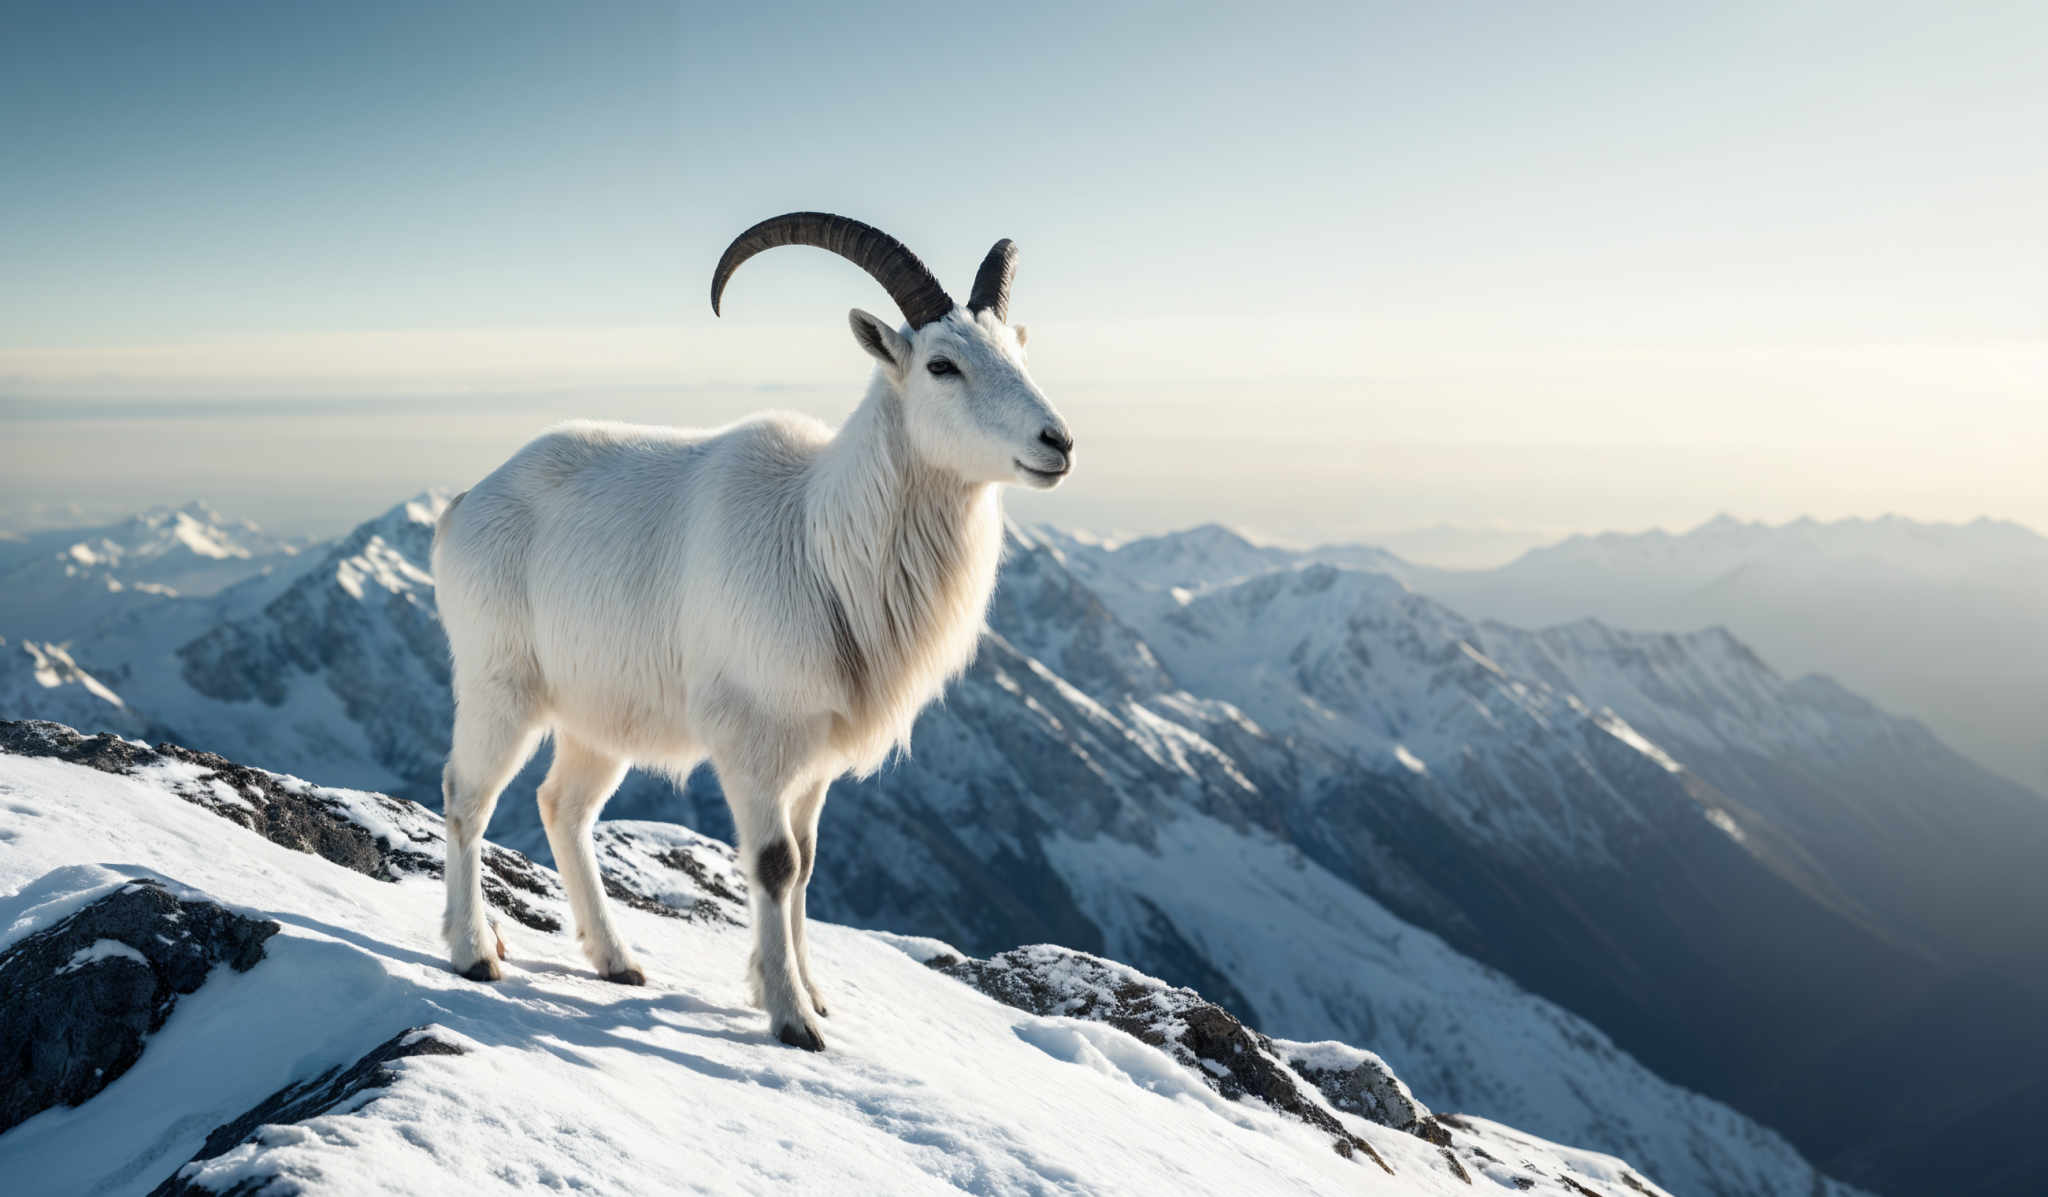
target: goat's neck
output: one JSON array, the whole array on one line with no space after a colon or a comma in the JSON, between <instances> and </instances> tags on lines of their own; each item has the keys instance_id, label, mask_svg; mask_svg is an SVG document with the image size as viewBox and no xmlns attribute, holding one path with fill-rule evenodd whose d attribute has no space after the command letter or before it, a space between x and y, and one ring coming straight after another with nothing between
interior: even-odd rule
<instances>
[{"instance_id":1,"label":"goat's neck","mask_svg":"<svg viewBox=\"0 0 2048 1197\"><path fill-rule=\"evenodd\" d=\"M841 650L859 654L848 666L854 688L885 704L906 675L935 674L935 683L963 668L981 629L1001 550L1001 519L994 486L967 483L918 459L910 444L899 398L879 373L865 398L818 460L806 498L812 556L852 642Z\"/></svg>"}]
</instances>

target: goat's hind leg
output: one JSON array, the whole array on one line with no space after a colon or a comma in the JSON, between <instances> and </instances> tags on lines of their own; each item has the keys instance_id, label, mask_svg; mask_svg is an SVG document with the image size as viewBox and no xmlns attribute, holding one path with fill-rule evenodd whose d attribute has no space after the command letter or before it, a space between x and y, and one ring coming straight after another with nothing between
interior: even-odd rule
<instances>
[{"instance_id":1,"label":"goat's hind leg","mask_svg":"<svg viewBox=\"0 0 2048 1197\"><path fill-rule=\"evenodd\" d=\"M525 713L507 704L458 700L451 753L443 777L444 813L447 834L445 876L447 899L443 928L454 970L473 981L495 981L501 977L502 942L488 918L481 886L482 836L501 791L532 752L539 732Z\"/></svg>"},{"instance_id":2,"label":"goat's hind leg","mask_svg":"<svg viewBox=\"0 0 2048 1197\"><path fill-rule=\"evenodd\" d=\"M758 1000L769 1015L771 1032L783 1043L815 1051L825 1048L811 1001L798 969L791 929L791 898L801 866L790 820L791 798L802 783L771 768L750 767L749 753L736 754L738 759L713 755L734 818L742 866L747 874L755 947L749 963L749 979Z\"/></svg>"},{"instance_id":3,"label":"goat's hind leg","mask_svg":"<svg viewBox=\"0 0 2048 1197\"><path fill-rule=\"evenodd\" d=\"M798 876L790 897L790 916L792 945L800 979L811 999L814 1011L821 1016L829 1016L829 1011L813 976L807 951L807 892L815 864L817 828L829 783L821 781L808 789L799 791L791 812L791 824L798 852Z\"/></svg>"},{"instance_id":4,"label":"goat's hind leg","mask_svg":"<svg viewBox=\"0 0 2048 1197\"><path fill-rule=\"evenodd\" d=\"M629 985L645 985L644 974L612 922L590 834L600 811L626 772L625 762L593 748L557 729L554 761L537 795L544 828L571 905L579 941L598 974L606 980Z\"/></svg>"}]
</instances>

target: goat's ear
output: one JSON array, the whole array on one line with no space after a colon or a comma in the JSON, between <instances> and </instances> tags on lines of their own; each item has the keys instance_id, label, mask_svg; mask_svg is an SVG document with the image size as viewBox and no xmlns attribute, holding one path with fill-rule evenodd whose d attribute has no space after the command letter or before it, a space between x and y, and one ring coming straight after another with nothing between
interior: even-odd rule
<instances>
[{"instance_id":1,"label":"goat's ear","mask_svg":"<svg viewBox=\"0 0 2048 1197\"><path fill-rule=\"evenodd\" d=\"M900 378L909 366L910 344L900 333L877 317L857 307L849 312L849 321L854 335L862 348Z\"/></svg>"},{"instance_id":2,"label":"goat's ear","mask_svg":"<svg viewBox=\"0 0 2048 1197\"><path fill-rule=\"evenodd\" d=\"M1028 327L1022 324L1012 325L1015 336L1020 346L1028 344Z\"/></svg>"}]
</instances>

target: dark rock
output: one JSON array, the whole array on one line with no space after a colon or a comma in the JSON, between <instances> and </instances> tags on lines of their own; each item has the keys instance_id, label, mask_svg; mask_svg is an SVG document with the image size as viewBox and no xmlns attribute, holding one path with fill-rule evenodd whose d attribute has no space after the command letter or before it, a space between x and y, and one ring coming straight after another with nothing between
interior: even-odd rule
<instances>
[{"instance_id":1,"label":"dark rock","mask_svg":"<svg viewBox=\"0 0 2048 1197\"><path fill-rule=\"evenodd\" d=\"M600 823L592 836L604 888L611 899L641 911L679 920L737 925L746 921L746 882L732 846L678 826L652 827L644 824Z\"/></svg>"},{"instance_id":2,"label":"dark rock","mask_svg":"<svg viewBox=\"0 0 2048 1197\"><path fill-rule=\"evenodd\" d=\"M1305 1091L1303 1079L1285 1062L1274 1042L1193 991L1169 986L1118 963L1052 945L1033 945L983 959L961 959L944 953L927 961L929 966L975 987L1002 1003L1037 1014L1075 1017L1104 1023L1166 1052L1227 1100L1255 1097L1273 1109L1330 1134L1335 1151L1349 1159L1362 1154L1391 1174L1392 1170L1369 1143L1348 1131L1334 1115Z\"/></svg>"},{"instance_id":3,"label":"dark rock","mask_svg":"<svg viewBox=\"0 0 2048 1197\"><path fill-rule=\"evenodd\" d=\"M0 721L0 753L62 760L123 776L148 767L177 761L206 771L196 778L166 785L179 797L285 847L317 856L385 882L412 875L441 876L445 846L438 819L414 803L376 793L352 793L349 801L366 805L379 823L403 838L396 840L374 833L335 792L168 742L149 747L106 734L87 736L60 724L38 721ZM521 855L487 843L483 853L483 889L487 902L530 929L560 931L560 920L520 898L520 893L551 898L559 896L558 886L546 872Z\"/></svg>"},{"instance_id":4,"label":"dark rock","mask_svg":"<svg viewBox=\"0 0 2048 1197\"><path fill-rule=\"evenodd\" d=\"M434 1027L417 1027L398 1033L349 1066L338 1066L311 1080L284 1087L236 1119L215 1129L195 1155L175 1173L152 1190L150 1197L205 1194L209 1197L218 1197L221 1191L197 1186L183 1177L187 1166L220 1156L249 1140L264 1126L299 1123L325 1114L361 1092L389 1089L399 1078L389 1063L417 1055L461 1055L467 1050L435 1035ZM226 1193L250 1193L261 1189L260 1183L255 1190L239 1185Z\"/></svg>"},{"instance_id":5,"label":"dark rock","mask_svg":"<svg viewBox=\"0 0 2048 1197\"><path fill-rule=\"evenodd\" d=\"M275 921L248 918L209 901L177 898L156 881L137 879L84 907L55 925L24 938L0 955L0 1078L0 1132L56 1105L77 1105L104 1089L139 1059L146 1037L163 1026L180 996L197 990L217 963L245 972L263 958L265 941L281 928Z\"/></svg>"},{"instance_id":6,"label":"dark rock","mask_svg":"<svg viewBox=\"0 0 2048 1197\"><path fill-rule=\"evenodd\" d=\"M1442 1147L1450 1144L1450 1133L1434 1122L1428 1109L1415 1099L1408 1087L1375 1055L1336 1044L1304 1044L1276 1040L1276 1048L1294 1071L1317 1087L1332 1106L1375 1123L1414 1134Z\"/></svg>"}]
</instances>

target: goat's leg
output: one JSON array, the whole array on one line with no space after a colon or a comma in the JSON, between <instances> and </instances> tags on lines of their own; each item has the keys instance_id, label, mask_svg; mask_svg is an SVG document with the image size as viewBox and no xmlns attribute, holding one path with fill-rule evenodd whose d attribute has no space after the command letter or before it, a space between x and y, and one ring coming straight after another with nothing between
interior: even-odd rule
<instances>
[{"instance_id":1,"label":"goat's leg","mask_svg":"<svg viewBox=\"0 0 2048 1197\"><path fill-rule=\"evenodd\" d=\"M817 830L828 787L828 782L819 782L808 789L799 791L791 811L791 825L798 853L798 874L790 898L790 920L793 949L800 979L818 1016L827 1016L829 1011L814 978L808 959L806 917L807 890L814 870Z\"/></svg>"},{"instance_id":2,"label":"goat's leg","mask_svg":"<svg viewBox=\"0 0 2048 1197\"><path fill-rule=\"evenodd\" d=\"M447 835L445 873L447 901L443 929L454 970L474 981L496 981L502 974L499 964L505 947L489 920L481 888L482 837L500 792L532 752L539 730L507 704L466 697L457 704L451 753L443 774L444 814Z\"/></svg>"},{"instance_id":3,"label":"goat's leg","mask_svg":"<svg viewBox=\"0 0 2048 1197\"><path fill-rule=\"evenodd\" d=\"M568 897L581 945L599 975L606 980L633 985L645 985L645 977L611 920L591 839L591 830L603 806L619 784L627 768L624 761L605 754L558 730L553 763L538 791L538 802L545 832Z\"/></svg>"},{"instance_id":4,"label":"goat's leg","mask_svg":"<svg viewBox=\"0 0 2048 1197\"><path fill-rule=\"evenodd\" d=\"M749 965L749 979L758 1000L769 1015L771 1031L781 1042L815 1051L824 1047L809 996L798 971L791 935L791 897L798 877L799 859L789 817L791 795L803 784L771 766L782 754L761 746L729 756L713 756L734 819L742 867L747 875L755 944Z\"/></svg>"}]
</instances>

